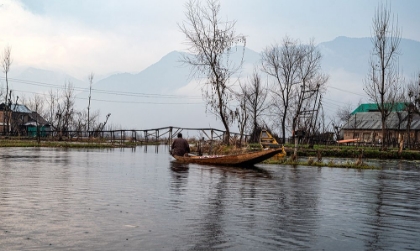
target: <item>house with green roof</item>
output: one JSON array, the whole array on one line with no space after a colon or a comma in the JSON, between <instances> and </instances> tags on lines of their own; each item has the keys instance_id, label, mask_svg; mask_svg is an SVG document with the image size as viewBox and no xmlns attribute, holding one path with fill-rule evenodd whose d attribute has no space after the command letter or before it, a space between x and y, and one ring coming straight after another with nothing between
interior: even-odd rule
<instances>
[{"instance_id":1,"label":"house with green roof","mask_svg":"<svg viewBox=\"0 0 420 251\"><path fill-rule=\"evenodd\" d=\"M377 104L375 103L365 103L367 104L362 104L354 110L351 114L352 115L362 112L379 112L379 109ZM395 103L392 108L392 112L401 112L408 109L409 103L399 102L401 103Z\"/></svg>"},{"instance_id":2,"label":"house with green roof","mask_svg":"<svg viewBox=\"0 0 420 251\"><path fill-rule=\"evenodd\" d=\"M402 140L406 143L410 138L410 144L416 142L420 142L420 115L416 114L410 114L408 109L411 103L396 103L386 121L387 134L382 136L382 129L381 114L378 108L377 104L362 104L353 111L347 123L342 126L343 140L357 139L357 142L377 144L383 141L384 139L391 144L395 144Z\"/></svg>"}]
</instances>

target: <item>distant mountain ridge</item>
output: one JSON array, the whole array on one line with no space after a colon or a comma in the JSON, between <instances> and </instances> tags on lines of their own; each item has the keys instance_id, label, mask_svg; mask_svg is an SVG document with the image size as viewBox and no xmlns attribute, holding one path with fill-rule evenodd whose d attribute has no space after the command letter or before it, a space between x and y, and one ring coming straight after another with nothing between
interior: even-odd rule
<instances>
[{"instance_id":1,"label":"distant mountain ridge","mask_svg":"<svg viewBox=\"0 0 420 251\"><path fill-rule=\"evenodd\" d=\"M131 90L134 92L139 92L158 93L167 93L175 90L187 84L193 78L190 67L181 61L186 52L172 51L163 57L157 62L151 65L142 71L136 74L125 73L115 74L96 83L97 88L109 90L119 90L124 89ZM245 48L244 63L245 65L254 64L259 60L259 53L258 53L247 48ZM240 52L232 54L232 61L238 61L241 59L237 56Z\"/></svg>"},{"instance_id":2,"label":"distant mountain ridge","mask_svg":"<svg viewBox=\"0 0 420 251\"><path fill-rule=\"evenodd\" d=\"M341 68L354 73L367 74L369 67L369 60L373 47L371 40L371 38L352 38L341 36L331 41L321 43L318 45L323 57L322 62L323 66L323 70L327 72L331 69ZM401 70L405 73L413 73L420 70L420 42L418 41L407 39L401 39L400 48L399 62Z\"/></svg>"},{"instance_id":3,"label":"distant mountain ridge","mask_svg":"<svg viewBox=\"0 0 420 251\"><path fill-rule=\"evenodd\" d=\"M207 126L211 123L217 123L213 114L206 116L204 104L197 97L200 86L194 83L189 66L182 63L181 59L185 52L172 51L153 64L136 74L126 73L114 74L94 83L94 89L107 91L102 93L93 91L92 96L92 109L99 109L105 114L112 112L110 121L115 124L128 125L139 128L147 128L171 125L180 126L182 122L187 126ZM363 80L367 75L369 68L369 59L372 49L371 38L351 38L342 36L330 41L324 42L317 45L322 55L322 71L329 75L328 86L335 88L329 90L326 97L339 102L329 107L330 111L346 103L354 103L363 98ZM400 46L401 54L399 58L399 64L403 74L409 77L420 72L420 42L402 38ZM87 88L87 81L82 81L65 74L30 68L13 77L17 79L62 85L66 79L74 82L76 86L82 86ZM252 73L254 66L261 64L260 59L261 54L245 47L244 68L238 75L244 79ZM186 87L183 95L195 95L195 99L167 97L161 95L173 95L190 83L197 85L194 93L190 93ZM86 107L87 92L78 93L78 101L79 107ZM27 90L33 88L28 86L19 87L20 83L15 83L13 89ZM54 88L39 86L33 87L38 91L47 91ZM135 95L118 94L117 92L144 94L143 96ZM358 96L352 95L348 92L339 91L346 90L361 94ZM232 60L239 60L238 53L232 55ZM151 115L159 117L150 119ZM187 105L180 105L176 103L184 103ZM146 94L157 94L151 96Z\"/></svg>"}]
</instances>

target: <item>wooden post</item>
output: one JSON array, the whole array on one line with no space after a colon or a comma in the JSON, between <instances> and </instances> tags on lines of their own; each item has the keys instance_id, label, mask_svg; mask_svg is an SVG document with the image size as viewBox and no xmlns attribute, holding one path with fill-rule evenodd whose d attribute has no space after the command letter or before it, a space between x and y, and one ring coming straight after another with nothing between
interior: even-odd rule
<instances>
[{"instance_id":1,"label":"wooden post","mask_svg":"<svg viewBox=\"0 0 420 251\"><path fill-rule=\"evenodd\" d=\"M296 162L297 161L297 157L298 143L298 138L296 134L295 135L294 141L295 141L293 158Z\"/></svg>"},{"instance_id":2,"label":"wooden post","mask_svg":"<svg viewBox=\"0 0 420 251\"><path fill-rule=\"evenodd\" d=\"M172 127L169 127L168 136L168 142L167 140L168 150L170 154L171 152L172 148L171 150L172 136Z\"/></svg>"},{"instance_id":3,"label":"wooden post","mask_svg":"<svg viewBox=\"0 0 420 251\"><path fill-rule=\"evenodd\" d=\"M210 155L213 151L213 140L214 140L213 136L214 132L212 128L211 131L211 140L209 152Z\"/></svg>"},{"instance_id":4,"label":"wooden post","mask_svg":"<svg viewBox=\"0 0 420 251\"><path fill-rule=\"evenodd\" d=\"M143 132L145 132L145 140L147 146L148 140L148 131L147 130Z\"/></svg>"},{"instance_id":5,"label":"wooden post","mask_svg":"<svg viewBox=\"0 0 420 251\"><path fill-rule=\"evenodd\" d=\"M168 141L168 145L171 146L173 134L172 136L172 127L169 127L169 134Z\"/></svg>"}]
</instances>

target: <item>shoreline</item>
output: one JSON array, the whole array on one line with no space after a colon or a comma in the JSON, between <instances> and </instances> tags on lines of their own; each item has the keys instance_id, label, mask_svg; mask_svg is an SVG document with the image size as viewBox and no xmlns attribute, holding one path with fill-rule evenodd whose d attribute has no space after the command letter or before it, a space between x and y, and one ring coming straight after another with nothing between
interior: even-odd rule
<instances>
[{"instance_id":1,"label":"shoreline","mask_svg":"<svg viewBox=\"0 0 420 251\"><path fill-rule=\"evenodd\" d=\"M359 146L333 146L317 145L312 148L301 144L298 149L298 156L301 160L293 161L289 158L293 153L294 148L286 144L285 149L288 155L283 159L270 159L261 163L268 164L295 165L301 165L319 167L354 168L355 169L376 169L379 167L366 164L364 160L372 159L403 160L420 160L420 151L414 150L403 150L400 155L396 149L390 149L383 151L378 148ZM93 140L89 141L73 140L65 140L61 141L55 140L42 140L40 141L28 139L0 139L0 148L19 147L23 148L32 147L67 148L84 149L131 148L138 146L155 145L163 144L158 142L144 142L116 141L112 142L108 141ZM228 153L234 149L225 149L224 155ZM322 159L323 157L328 159L325 163ZM333 158L338 158L346 161L336 160ZM308 158L306 161L301 158ZM257 150L255 147L253 150Z\"/></svg>"}]
</instances>

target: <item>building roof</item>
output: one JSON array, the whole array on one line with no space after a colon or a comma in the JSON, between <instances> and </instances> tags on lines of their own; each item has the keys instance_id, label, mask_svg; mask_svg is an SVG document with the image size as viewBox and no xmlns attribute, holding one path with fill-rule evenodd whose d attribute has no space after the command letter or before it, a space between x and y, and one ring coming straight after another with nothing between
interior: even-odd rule
<instances>
[{"instance_id":1,"label":"building roof","mask_svg":"<svg viewBox=\"0 0 420 251\"><path fill-rule=\"evenodd\" d=\"M347 123L341 128L351 130L357 129L358 130L382 130L381 116L380 112L360 112L352 115ZM389 129L398 129L402 130L406 129L407 125L407 112L392 112L389 116L386 121L386 127ZM420 120L419 122L420 117L416 116L418 117L413 117L413 121L410 128L415 129L413 126L420 128Z\"/></svg>"},{"instance_id":2,"label":"building roof","mask_svg":"<svg viewBox=\"0 0 420 251\"><path fill-rule=\"evenodd\" d=\"M380 112L363 112L352 115L348 122L342 128L346 130L352 130L356 129L361 130L381 130L382 128L381 120L381 116ZM404 111L405 112L395 112L391 113L387 119L386 124L388 129L401 130L406 130L408 122L407 121L408 117L408 113ZM412 114L411 124L410 126L410 130L420 130L420 114Z\"/></svg>"},{"instance_id":3,"label":"building roof","mask_svg":"<svg viewBox=\"0 0 420 251\"><path fill-rule=\"evenodd\" d=\"M11 112L26 113L32 113L32 112L27 106L19 104L12 104L10 108L13 111ZM5 104L3 103L1 104L0 105L0 110L5 110Z\"/></svg>"},{"instance_id":4,"label":"building roof","mask_svg":"<svg viewBox=\"0 0 420 251\"><path fill-rule=\"evenodd\" d=\"M32 113L28 116L30 117L30 121L37 123L39 124L37 125L43 125L41 126L48 125L48 122L41 116L37 113L35 112L30 112Z\"/></svg>"},{"instance_id":5,"label":"building roof","mask_svg":"<svg viewBox=\"0 0 420 251\"><path fill-rule=\"evenodd\" d=\"M351 113L351 115L358 113L367 112L377 112L379 111L378 106L378 104L374 103L368 103L366 104L362 104ZM393 108L392 111L399 112L403 111L407 108L408 104L409 103L405 103L401 102L403 103L395 103Z\"/></svg>"},{"instance_id":6,"label":"building roof","mask_svg":"<svg viewBox=\"0 0 420 251\"><path fill-rule=\"evenodd\" d=\"M11 109L13 112L26 113L32 113L32 112L29 108L24 105L17 104L13 104L11 105Z\"/></svg>"}]
</instances>

